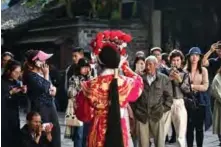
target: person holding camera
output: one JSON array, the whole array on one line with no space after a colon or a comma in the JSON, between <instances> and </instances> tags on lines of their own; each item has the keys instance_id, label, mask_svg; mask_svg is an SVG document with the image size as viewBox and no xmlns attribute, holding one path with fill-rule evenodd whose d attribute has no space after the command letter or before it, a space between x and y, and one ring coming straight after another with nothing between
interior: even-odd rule
<instances>
[{"instance_id":1,"label":"person holding camera","mask_svg":"<svg viewBox=\"0 0 221 147\"><path fill-rule=\"evenodd\" d=\"M25 124L21 130L21 135L22 147L51 147L51 143L53 138L52 137L51 133L53 126L53 124L51 123L41 124L41 117L39 113L35 112L29 112L26 117L27 124Z\"/></svg>"},{"instance_id":2,"label":"person holding camera","mask_svg":"<svg viewBox=\"0 0 221 147\"><path fill-rule=\"evenodd\" d=\"M221 41L217 41L219 42L212 44L210 50L204 55L203 60L203 65L207 67L209 72L209 80L210 84L212 83L217 71L221 65ZM212 112L214 109L213 110L214 106L214 102L215 98L214 98L212 93L211 90L211 84L210 86L211 102ZM208 59L212 53L213 53L216 52L217 56L216 58L212 58Z\"/></svg>"},{"instance_id":3,"label":"person holding camera","mask_svg":"<svg viewBox=\"0 0 221 147\"><path fill-rule=\"evenodd\" d=\"M46 63L46 59L47 60L54 54L48 54L42 51L38 50L34 50L30 52L27 58L27 63L28 69L24 72L23 79L25 84L26 82L28 89L28 95L31 101L31 111L35 111L39 113L42 117L43 123L47 122L51 122L54 126L52 130L52 136L53 138L52 143L52 147L60 147L61 145L60 127L54 98L56 94L56 88L52 83L50 80L49 71L49 67Z\"/></svg>"},{"instance_id":4,"label":"person holding camera","mask_svg":"<svg viewBox=\"0 0 221 147\"><path fill-rule=\"evenodd\" d=\"M2 146L9 147L15 146L13 145L15 144L20 145L20 129L19 108L19 102L27 91L27 88L24 84L23 86L19 80L20 75L21 77L21 64L17 61L13 60L9 60L5 67L5 68L1 81L1 107L2 112L1 115L2 121L1 119L2 136L1 138L2 142Z\"/></svg>"},{"instance_id":5,"label":"person holding camera","mask_svg":"<svg viewBox=\"0 0 221 147\"><path fill-rule=\"evenodd\" d=\"M215 78L216 72L219 68L221 65L221 41L217 41L219 42L212 44L210 50L204 55L203 60L203 65L207 67L208 67L208 69L210 72L209 77L210 83L212 83L214 76ZM216 58L212 58L208 59L212 53L213 53L216 52L217 56Z\"/></svg>"},{"instance_id":6,"label":"person holding camera","mask_svg":"<svg viewBox=\"0 0 221 147\"><path fill-rule=\"evenodd\" d=\"M185 147L186 145L186 139L187 117L187 111L185 107L184 99L184 94L190 92L190 88L189 77L187 73L182 69L184 60L184 56L181 51L174 49L169 55L169 60L171 67L168 71L168 76L172 83L173 94L174 100L173 98L173 103L171 109L171 116L168 121L165 128L166 129L168 129L172 119L172 121L176 134L176 136L179 147ZM165 134L166 133L168 133L168 130L166 130Z\"/></svg>"}]
</instances>

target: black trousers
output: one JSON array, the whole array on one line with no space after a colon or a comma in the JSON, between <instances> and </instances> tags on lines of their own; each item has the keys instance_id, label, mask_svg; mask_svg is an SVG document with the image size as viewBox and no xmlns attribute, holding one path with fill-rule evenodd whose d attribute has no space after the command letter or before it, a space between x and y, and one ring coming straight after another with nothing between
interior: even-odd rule
<instances>
[{"instance_id":1,"label":"black trousers","mask_svg":"<svg viewBox=\"0 0 221 147\"><path fill-rule=\"evenodd\" d=\"M188 115L187 132L187 146L189 147L193 147L194 137L194 129L196 132L196 139L197 147L203 147L204 132L203 125L204 127L205 111L205 107L203 106L198 106L200 107L196 110L189 112L191 111L188 111Z\"/></svg>"}]
</instances>

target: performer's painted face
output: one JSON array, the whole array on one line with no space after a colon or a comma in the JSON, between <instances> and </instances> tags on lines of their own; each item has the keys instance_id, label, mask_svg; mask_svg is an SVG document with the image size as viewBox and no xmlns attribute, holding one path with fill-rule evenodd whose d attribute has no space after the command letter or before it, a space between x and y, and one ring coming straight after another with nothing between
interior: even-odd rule
<instances>
[{"instance_id":1,"label":"performer's painted face","mask_svg":"<svg viewBox=\"0 0 221 147\"><path fill-rule=\"evenodd\" d=\"M78 61L83 58L84 58L84 54L81 52L73 52L72 55L72 59L74 64L78 64Z\"/></svg>"}]
</instances>

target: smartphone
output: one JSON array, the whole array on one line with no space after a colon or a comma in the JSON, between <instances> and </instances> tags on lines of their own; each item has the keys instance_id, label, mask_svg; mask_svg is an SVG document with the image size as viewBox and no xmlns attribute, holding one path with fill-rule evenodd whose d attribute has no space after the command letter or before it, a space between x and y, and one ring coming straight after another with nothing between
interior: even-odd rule
<instances>
[{"instance_id":1,"label":"smartphone","mask_svg":"<svg viewBox=\"0 0 221 147\"><path fill-rule=\"evenodd\" d=\"M11 86L11 88L22 88L23 86L23 85L22 81L18 81L17 80L16 85Z\"/></svg>"},{"instance_id":2,"label":"smartphone","mask_svg":"<svg viewBox=\"0 0 221 147\"><path fill-rule=\"evenodd\" d=\"M23 82L21 81L19 81L18 84L19 87L23 87Z\"/></svg>"},{"instance_id":3,"label":"smartphone","mask_svg":"<svg viewBox=\"0 0 221 147\"><path fill-rule=\"evenodd\" d=\"M35 65L40 68L40 66L41 68L44 63L38 60L38 61L35 62Z\"/></svg>"},{"instance_id":4,"label":"smartphone","mask_svg":"<svg viewBox=\"0 0 221 147\"><path fill-rule=\"evenodd\" d=\"M221 43L220 43L218 44L217 45L217 49L221 49Z\"/></svg>"},{"instance_id":5,"label":"smartphone","mask_svg":"<svg viewBox=\"0 0 221 147\"><path fill-rule=\"evenodd\" d=\"M51 126L51 123L43 123L42 125L42 129L44 132L47 126Z\"/></svg>"}]
</instances>

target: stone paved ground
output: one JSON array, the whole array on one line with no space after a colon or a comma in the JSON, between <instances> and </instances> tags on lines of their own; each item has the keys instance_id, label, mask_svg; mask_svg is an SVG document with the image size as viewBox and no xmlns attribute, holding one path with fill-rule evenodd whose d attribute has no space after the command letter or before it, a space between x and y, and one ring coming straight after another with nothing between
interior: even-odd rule
<instances>
[{"instance_id":1,"label":"stone paved ground","mask_svg":"<svg viewBox=\"0 0 221 147\"><path fill-rule=\"evenodd\" d=\"M204 138L205 138L204 141L204 146L202 147L218 147L219 142L217 136L212 134L212 130L210 128L210 130L206 132ZM64 121L64 113L59 113L59 120L61 127L61 135L62 143L62 147L73 147L73 143L72 141L68 139L64 139L64 128L65 130ZM21 126L23 126L25 122L25 115L24 113L20 113L21 122ZM168 145L165 146L167 147L175 147L178 145L172 144Z\"/></svg>"}]
</instances>

